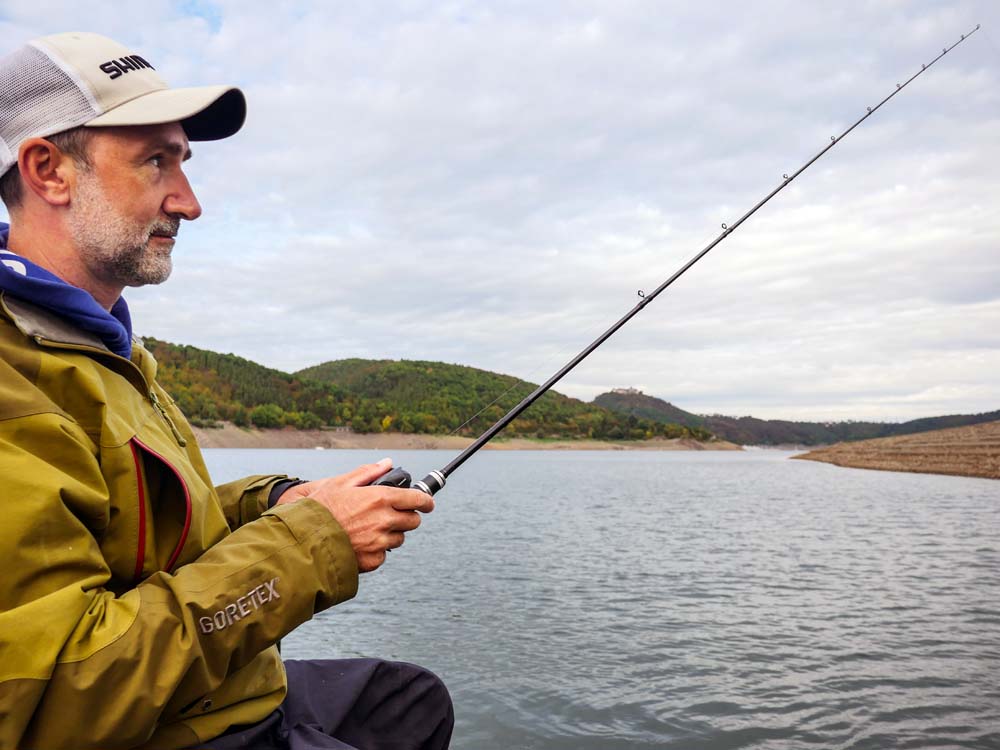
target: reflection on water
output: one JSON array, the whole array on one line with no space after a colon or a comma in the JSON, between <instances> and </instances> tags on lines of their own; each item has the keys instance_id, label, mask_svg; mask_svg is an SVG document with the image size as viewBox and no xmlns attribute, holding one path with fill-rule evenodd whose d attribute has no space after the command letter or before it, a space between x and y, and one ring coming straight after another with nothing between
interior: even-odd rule
<instances>
[{"instance_id":1,"label":"reflection on water","mask_svg":"<svg viewBox=\"0 0 1000 750\"><path fill-rule=\"evenodd\" d=\"M1000 483L989 480L861 471L787 459L788 452L736 453L560 452L485 452L470 460L437 497L438 508L378 572L363 577L358 599L324 613L283 642L285 657L379 656L422 663L444 677L456 701L455 748L872 748L949 747L1000 748ZM206 452L217 482L260 471L283 471L317 478L382 456L360 451L216 451ZM394 457L420 476L450 460L449 452L413 452Z\"/></svg>"}]
</instances>

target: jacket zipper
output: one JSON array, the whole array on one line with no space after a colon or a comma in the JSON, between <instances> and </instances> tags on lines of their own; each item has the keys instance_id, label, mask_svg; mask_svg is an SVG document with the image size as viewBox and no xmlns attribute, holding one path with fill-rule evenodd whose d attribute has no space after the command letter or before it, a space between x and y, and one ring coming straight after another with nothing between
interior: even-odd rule
<instances>
[{"instance_id":1,"label":"jacket zipper","mask_svg":"<svg viewBox=\"0 0 1000 750\"><path fill-rule=\"evenodd\" d=\"M189 489L182 475L174 465L162 455L155 451L134 436L132 442L159 460L168 467L180 483L184 493L185 501L185 522L180 538L164 568L166 572L173 572L173 568L177 561L186 542L190 530L192 519L192 503Z\"/></svg>"},{"instance_id":2,"label":"jacket zipper","mask_svg":"<svg viewBox=\"0 0 1000 750\"><path fill-rule=\"evenodd\" d=\"M149 394L150 400L170 428L174 437L180 446L184 448L187 444L186 441L180 433L174 422L170 417L153 389L150 387Z\"/></svg>"}]
</instances>

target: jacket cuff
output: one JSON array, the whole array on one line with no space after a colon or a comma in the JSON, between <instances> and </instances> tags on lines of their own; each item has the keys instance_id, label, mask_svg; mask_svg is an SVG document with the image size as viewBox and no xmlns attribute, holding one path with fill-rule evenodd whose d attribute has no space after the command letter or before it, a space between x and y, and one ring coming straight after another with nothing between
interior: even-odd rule
<instances>
[{"instance_id":1,"label":"jacket cuff","mask_svg":"<svg viewBox=\"0 0 1000 750\"><path fill-rule=\"evenodd\" d=\"M316 597L315 613L352 598L357 594L359 574L356 555L347 534L329 511L318 502L309 498L304 498L294 502L274 507L263 514L277 516L287 527L302 549L312 558L316 572L324 584Z\"/></svg>"},{"instance_id":2,"label":"jacket cuff","mask_svg":"<svg viewBox=\"0 0 1000 750\"><path fill-rule=\"evenodd\" d=\"M267 505L268 510L276 505L282 494L287 490L293 487L306 483L308 480L298 479L282 479L271 486L268 494Z\"/></svg>"},{"instance_id":3,"label":"jacket cuff","mask_svg":"<svg viewBox=\"0 0 1000 750\"><path fill-rule=\"evenodd\" d=\"M238 480L216 488L220 495L224 492L234 494L238 492L233 509L238 513L238 518L234 519L236 528L257 519L270 507L269 502L271 491L277 484L297 479L284 475L255 475Z\"/></svg>"}]
</instances>

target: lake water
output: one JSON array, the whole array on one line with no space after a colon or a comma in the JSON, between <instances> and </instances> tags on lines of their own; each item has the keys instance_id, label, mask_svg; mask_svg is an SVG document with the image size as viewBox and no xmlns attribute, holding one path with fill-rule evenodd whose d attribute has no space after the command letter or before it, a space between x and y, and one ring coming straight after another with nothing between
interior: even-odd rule
<instances>
[{"instance_id":1,"label":"lake water","mask_svg":"<svg viewBox=\"0 0 1000 750\"><path fill-rule=\"evenodd\" d=\"M855 470L790 459L788 452L481 452L460 469L436 497L437 509L380 570L362 577L358 597L317 617L282 643L286 658L377 656L420 663L438 673L452 690L457 718L453 748L651 748L1000 748L1000 481ZM209 450L206 456L218 483L249 473L284 472L312 478L338 473L382 455L361 451ZM451 460L452 452L422 451L395 454L396 461L419 477Z\"/></svg>"}]
</instances>

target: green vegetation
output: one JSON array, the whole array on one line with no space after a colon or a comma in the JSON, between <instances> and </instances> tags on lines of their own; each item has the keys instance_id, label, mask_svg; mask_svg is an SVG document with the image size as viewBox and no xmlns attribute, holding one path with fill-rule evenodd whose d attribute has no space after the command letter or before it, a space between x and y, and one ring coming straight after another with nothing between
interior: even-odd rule
<instances>
[{"instance_id":1,"label":"green vegetation","mask_svg":"<svg viewBox=\"0 0 1000 750\"><path fill-rule=\"evenodd\" d=\"M158 379L193 423L200 426L210 426L219 421L230 421L240 426L314 428L329 424L344 424L345 415L350 416L352 403L345 392L333 385L306 381L286 373L271 369L232 354L221 354L188 346L180 346L148 338L145 343L158 361Z\"/></svg>"},{"instance_id":2,"label":"green vegetation","mask_svg":"<svg viewBox=\"0 0 1000 750\"><path fill-rule=\"evenodd\" d=\"M617 389L600 395L594 399L593 403L618 413L634 415L639 418L662 422L671 422L694 428L705 428L705 418L685 411L664 400L646 395L634 389Z\"/></svg>"},{"instance_id":3,"label":"green vegetation","mask_svg":"<svg viewBox=\"0 0 1000 750\"><path fill-rule=\"evenodd\" d=\"M538 386L516 378L469 367L435 362L349 359L326 363L300 371L297 376L338 384L349 392L392 407L391 423L382 429L396 429L402 432L452 432L477 411L484 410L473 423L461 429L459 434L476 435L501 417ZM676 424L665 424L630 416L622 417L600 407L550 391L536 401L528 411L505 429L505 435L536 437L574 437L604 439L644 439L652 437L695 437L704 441L713 437L704 430L693 431Z\"/></svg>"},{"instance_id":4,"label":"green vegetation","mask_svg":"<svg viewBox=\"0 0 1000 750\"><path fill-rule=\"evenodd\" d=\"M537 387L518 378L468 367L437 362L350 359L329 362L291 374L271 369L240 357L149 339L145 342L159 361L159 380L195 425L210 426L222 421L268 429L286 427L305 429L347 427L356 432L389 432L478 435ZM900 435L1000 420L1000 412L927 418L904 423L846 422L798 422L717 415L702 416L687 412L663 400L627 388L600 395L590 404L550 391L504 431L504 436L542 438L644 439L653 437L709 439L713 437L749 445L818 445ZM482 413L467 426L460 425L482 409Z\"/></svg>"},{"instance_id":5,"label":"green vegetation","mask_svg":"<svg viewBox=\"0 0 1000 750\"><path fill-rule=\"evenodd\" d=\"M468 367L435 362L351 359L329 362L291 374L267 368L240 357L149 339L145 342L159 362L158 379L193 423L207 427L219 421L230 421L240 426L314 428L347 427L357 432L389 432L478 435L537 387L514 377ZM654 437L712 439L708 430L618 413L550 391L504 431L505 436L548 438L645 439ZM482 409L482 413L467 426L462 424Z\"/></svg>"},{"instance_id":6,"label":"green vegetation","mask_svg":"<svg viewBox=\"0 0 1000 750\"><path fill-rule=\"evenodd\" d=\"M954 415L914 420L902 423L885 423L854 421L832 422L800 422L714 415L702 416L686 412L667 402L630 389L623 389L601 394L593 402L618 413L656 421L678 423L693 429L700 428L708 430L721 439L745 445L823 445L832 443L902 435L1000 420L1000 411L969 415Z\"/></svg>"}]
</instances>

